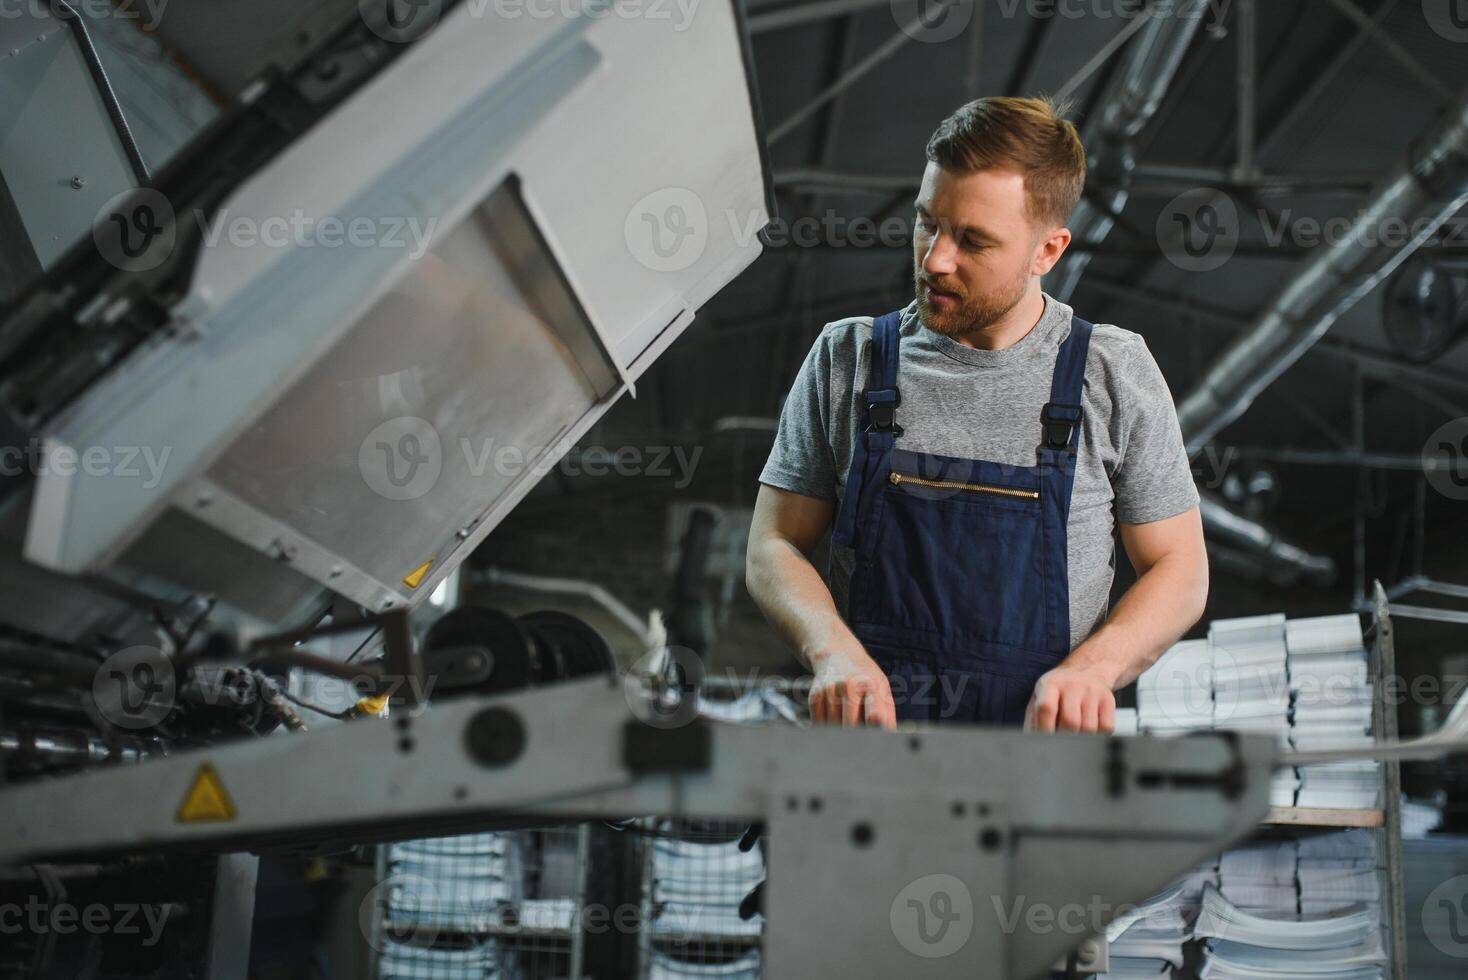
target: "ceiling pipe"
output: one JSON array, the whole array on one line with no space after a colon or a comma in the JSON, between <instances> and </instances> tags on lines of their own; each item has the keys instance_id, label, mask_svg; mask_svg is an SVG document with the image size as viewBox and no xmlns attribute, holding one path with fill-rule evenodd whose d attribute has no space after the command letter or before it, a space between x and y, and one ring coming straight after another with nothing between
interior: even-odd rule
<instances>
[{"instance_id":1,"label":"ceiling pipe","mask_svg":"<svg viewBox=\"0 0 1468 980\"><path fill-rule=\"evenodd\" d=\"M1132 179L1137 169L1134 148L1135 139L1155 115L1176 76L1183 59L1207 14L1208 0L1186 0L1151 18L1130 49L1126 61L1108 88L1097 112L1084 125L1082 135L1088 158L1088 177L1108 188L1096 195L1106 210L1082 199L1068 222L1074 242L1095 246L1106 239L1115 224L1111 215L1120 213L1128 201ZM1090 249L1066 256L1053 272L1055 281L1046 284L1047 293L1067 303L1095 252Z\"/></svg>"},{"instance_id":2,"label":"ceiling pipe","mask_svg":"<svg viewBox=\"0 0 1468 980\"><path fill-rule=\"evenodd\" d=\"M1347 232L1311 252L1299 269L1246 331L1228 346L1178 406L1179 422L1190 453L1196 452L1226 426L1242 415L1260 394L1330 330L1338 319L1364 298L1437 232L1440 225L1468 204L1468 101L1466 97L1424 138L1411 145L1405 157L1382 182ZM1400 234L1385 234L1392 227L1404 229Z\"/></svg>"},{"instance_id":3,"label":"ceiling pipe","mask_svg":"<svg viewBox=\"0 0 1468 980\"><path fill-rule=\"evenodd\" d=\"M1322 586L1330 584L1336 577L1336 564L1329 556L1316 555L1285 540L1261 523L1238 514L1211 493L1204 490L1201 495L1200 509L1205 526L1213 538L1252 556L1259 563L1261 575L1279 584L1293 584L1301 579L1313 585Z\"/></svg>"},{"instance_id":4,"label":"ceiling pipe","mask_svg":"<svg viewBox=\"0 0 1468 980\"><path fill-rule=\"evenodd\" d=\"M1125 207L1138 171L1134 142L1159 110L1208 11L1207 0L1191 0L1177 5L1169 15L1155 17L1139 35L1123 67L1109 87L1096 114L1084 126L1082 135L1088 156L1088 182L1106 189L1096 192L1099 206L1083 198L1068 222L1073 242L1087 246L1064 258L1045 287L1052 296L1068 303L1097 248L1111 233L1115 216ZM1230 554L1249 555L1259 564L1258 573L1274 581L1306 581L1323 585L1335 579L1335 561L1286 541L1265 525L1230 510L1226 503L1206 491L1201 493L1200 509L1206 530L1214 539L1234 546Z\"/></svg>"},{"instance_id":5,"label":"ceiling pipe","mask_svg":"<svg viewBox=\"0 0 1468 980\"><path fill-rule=\"evenodd\" d=\"M1227 348L1178 406L1178 418L1189 453L1195 453L1249 408L1258 395L1315 345L1345 313L1361 301L1468 203L1468 100L1466 96L1428 135L1410 146L1406 155L1383 180L1348 231L1310 254L1273 300ZM1333 577L1334 562L1285 541L1264 525L1231 511L1222 501L1205 494L1202 510L1208 532L1281 566L1297 568L1308 580L1324 583ZM1384 235L1392 224L1404 228L1412 237Z\"/></svg>"}]
</instances>

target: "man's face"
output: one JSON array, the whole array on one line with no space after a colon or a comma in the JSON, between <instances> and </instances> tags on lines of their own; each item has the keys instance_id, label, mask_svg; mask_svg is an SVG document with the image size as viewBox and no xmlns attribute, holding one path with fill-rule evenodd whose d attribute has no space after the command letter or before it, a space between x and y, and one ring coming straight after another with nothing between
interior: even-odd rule
<instances>
[{"instance_id":1,"label":"man's face","mask_svg":"<svg viewBox=\"0 0 1468 980\"><path fill-rule=\"evenodd\" d=\"M914 237L914 285L923 320L932 330L947 335L961 335L985 328L1000 319L1025 297L1033 278L1049 270L1069 239L1067 231L1037 226L1027 211L1024 178L1018 171L995 168L961 176L928 162L917 198ZM1064 240L1054 248L1057 230Z\"/></svg>"}]
</instances>

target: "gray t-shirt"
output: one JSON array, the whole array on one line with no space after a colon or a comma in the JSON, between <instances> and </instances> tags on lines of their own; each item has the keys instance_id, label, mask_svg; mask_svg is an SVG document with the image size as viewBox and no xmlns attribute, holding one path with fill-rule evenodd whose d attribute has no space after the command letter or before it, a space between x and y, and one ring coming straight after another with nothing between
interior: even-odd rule
<instances>
[{"instance_id":1,"label":"gray t-shirt","mask_svg":"<svg viewBox=\"0 0 1468 980\"><path fill-rule=\"evenodd\" d=\"M1084 416L1068 529L1071 644L1075 648L1104 621L1114 572L1114 522L1145 523L1174 516L1199 504L1168 385L1140 335L1114 326L1097 324L1090 345L1082 400ZM1070 329L1071 308L1046 294L1044 311L1036 327L1014 345L1001 350L976 350L928 329L919 316L915 299L903 310L898 385L903 399L896 416L904 431L897 444L908 450L1033 467L1041 437L1040 412L1048 398L1057 351ZM860 416L857 399L869 376L872 316L859 316L828 323L808 353L782 409L778 433L759 482L841 504ZM852 549L832 546L828 578L837 609L846 616Z\"/></svg>"}]
</instances>

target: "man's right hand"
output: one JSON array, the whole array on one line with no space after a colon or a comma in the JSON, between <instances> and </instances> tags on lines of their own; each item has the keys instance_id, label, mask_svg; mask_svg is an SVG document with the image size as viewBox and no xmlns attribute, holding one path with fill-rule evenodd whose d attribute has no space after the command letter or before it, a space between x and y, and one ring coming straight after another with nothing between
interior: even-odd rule
<instances>
[{"instance_id":1,"label":"man's right hand","mask_svg":"<svg viewBox=\"0 0 1468 980\"><path fill-rule=\"evenodd\" d=\"M830 591L809 557L834 520L834 499L810 497L761 484L756 498L746 556L746 585L750 594L774 627L816 675L809 700L812 718L818 723L854 725L876 724L891 728L896 726L896 712L887 678L839 616Z\"/></svg>"},{"instance_id":2,"label":"man's right hand","mask_svg":"<svg viewBox=\"0 0 1468 980\"><path fill-rule=\"evenodd\" d=\"M888 679L881 669L863 649L828 652L812 658L816 665L814 680L809 699L811 717L815 722L851 726L864 724L877 725L890 729L896 727L896 711Z\"/></svg>"}]
</instances>

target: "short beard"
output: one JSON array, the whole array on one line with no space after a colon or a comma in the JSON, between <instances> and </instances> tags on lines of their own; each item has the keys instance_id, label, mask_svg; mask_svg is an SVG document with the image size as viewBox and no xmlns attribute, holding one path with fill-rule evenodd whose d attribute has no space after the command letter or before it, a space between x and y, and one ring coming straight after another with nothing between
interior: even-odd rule
<instances>
[{"instance_id":1,"label":"short beard","mask_svg":"<svg viewBox=\"0 0 1468 980\"><path fill-rule=\"evenodd\" d=\"M924 278L920 270L914 269L914 285L922 321L934 332L950 337L958 337L982 331L1000 320L1022 301L1029 288L1029 274L1024 274L1015 282L1013 288L1001 294L966 298L951 309L939 310L930 301L923 286Z\"/></svg>"}]
</instances>

